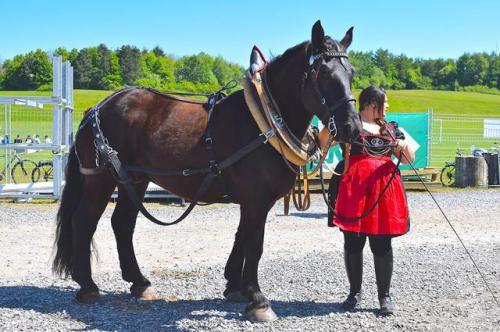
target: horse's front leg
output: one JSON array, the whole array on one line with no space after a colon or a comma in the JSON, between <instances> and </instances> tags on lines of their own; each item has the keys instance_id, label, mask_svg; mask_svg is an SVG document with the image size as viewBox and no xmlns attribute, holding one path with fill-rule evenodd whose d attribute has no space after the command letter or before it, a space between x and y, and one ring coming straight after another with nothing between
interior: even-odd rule
<instances>
[{"instance_id":1,"label":"horse's front leg","mask_svg":"<svg viewBox=\"0 0 500 332\"><path fill-rule=\"evenodd\" d=\"M264 295L260 289L258 282L258 266L263 250L264 231L268 212L272 204L268 207L263 204L259 207L254 205L250 206L241 206L241 216L239 232L242 231L243 243L244 263L241 281L241 286L242 294L247 297L250 302L247 306L246 311L247 318L252 321L266 322L275 320L277 317L271 308L270 302Z\"/></svg>"}]
</instances>

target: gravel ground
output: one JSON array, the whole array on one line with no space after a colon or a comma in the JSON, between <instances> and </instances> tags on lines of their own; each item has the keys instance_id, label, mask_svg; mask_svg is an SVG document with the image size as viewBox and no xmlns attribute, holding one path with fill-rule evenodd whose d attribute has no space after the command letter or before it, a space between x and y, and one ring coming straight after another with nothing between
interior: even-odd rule
<instances>
[{"instance_id":1,"label":"gravel ground","mask_svg":"<svg viewBox=\"0 0 500 332\"><path fill-rule=\"evenodd\" d=\"M226 302L221 295L225 284L223 276L224 265L231 249L240 209L234 205L216 205L198 208L180 225L163 228L139 217L135 235L136 252L143 271L161 295L161 300L148 302L135 300L128 293L129 284L122 281L110 221L113 204L108 207L99 225L95 238L99 256L93 267L94 279L101 289L101 298L96 305L79 305L74 300L76 283L53 276L49 270L57 204L21 203L0 203L0 246L2 270L0 274L0 331L29 330L96 330L103 331L126 330L296 330L455 330L500 330L500 311L457 239L428 195L424 193L409 193L412 224L410 234L394 240L395 266L392 291L398 310L393 317L379 317L372 258L369 248L365 246L364 299L358 311L349 313L343 312L340 306L348 290L342 255L342 236L338 229L327 228L324 204L319 196L314 196L310 210L304 213L292 212L290 216L283 216L283 206L280 201L270 213L266 231L264 253L260 267L260 284L280 318L273 323L256 324L246 321L243 313L245 305ZM500 299L500 190L464 191L440 193L435 195L483 272L497 298ZM181 214L182 208L173 205L147 204L152 213L168 221Z\"/></svg>"}]
</instances>

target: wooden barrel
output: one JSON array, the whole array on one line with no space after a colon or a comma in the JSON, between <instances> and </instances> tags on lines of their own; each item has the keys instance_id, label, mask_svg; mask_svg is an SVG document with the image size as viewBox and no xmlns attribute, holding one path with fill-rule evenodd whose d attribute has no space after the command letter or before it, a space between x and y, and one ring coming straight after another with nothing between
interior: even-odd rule
<instances>
[{"instance_id":1,"label":"wooden barrel","mask_svg":"<svg viewBox=\"0 0 500 332\"><path fill-rule=\"evenodd\" d=\"M462 188L466 187L470 185L470 181L469 170L472 168L467 164L471 165L472 160L471 162L472 157L457 156L455 160L455 186Z\"/></svg>"},{"instance_id":2,"label":"wooden barrel","mask_svg":"<svg viewBox=\"0 0 500 332\"><path fill-rule=\"evenodd\" d=\"M475 157L473 163L473 177L472 186L488 186L488 166L486 162L484 157Z\"/></svg>"},{"instance_id":3,"label":"wooden barrel","mask_svg":"<svg viewBox=\"0 0 500 332\"><path fill-rule=\"evenodd\" d=\"M499 161L500 155L498 154L485 153L484 155L486 162L488 166L488 185L500 185L500 165Z\"/></svg>"},{"instance_id":4,"label":"wooden barrel","mask_svg":"<svg viewBox=\"0 0 500 332\"><path fill-rule=\"evenodd\" d=\"M455 162L456 167L455 174L456 179L455 184L457 187L478 186L488 186L488 168L485 159L482 157L471 157L456 157Z\"/></svg>"}]
</instances>

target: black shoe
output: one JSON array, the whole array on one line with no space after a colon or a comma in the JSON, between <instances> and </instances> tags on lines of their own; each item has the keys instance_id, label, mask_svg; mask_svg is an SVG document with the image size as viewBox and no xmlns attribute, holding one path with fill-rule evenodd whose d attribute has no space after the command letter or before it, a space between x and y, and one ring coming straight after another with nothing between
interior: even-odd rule
<instances>
[{"instance_id":1,"label":"black shoe","mask_svg":"<svg viewBox=\"0 0 500 332\"><path fill-rule=\"evenodd\" d=\"M374 255L374 260L376 280L377 284L378 295L380 306L380 313L383 315L389 315L393 314L394 310L394 304L391 298L389 293L392 275L393 267L393 254L392 249L385 255L381 256Z\"/></svg>"},{"instance_id":2,"label":"black shoe","mask_svg":"<svg viewBox=\"0 0 500 332\"><path fill-rule=\"evenodd\" d=\"M355 293L350 293L346 299L342 304L342 308L347 311L352 310L354 309L361 300L362 298L362 294L361 290Z\"/></svg>"},{"instance_id":3,"label":"black shoe","mask_svg":"<svg viewBox=\"0 0 500 332\"><path fill-rule=\"evenodd\" d=\"M385 316L392 315L394 312L394 308L395 310L394 304L390 296L385 296L387 297L379 298L380 308L380 314Z\"/></svg>"},{"instance_id":4,"label":"black shoe","mask_svg":"<svg viewBox=\"0 0 500 332\"><path fill-rule=\"evenodd\" d=\"M351 310L355 308L357 304L361 301L362 295L361 289L362 281L363 259L363 253L349 253L344 250L344 258L346 270L350 286L350 292L347 298L342 304L343 310Z\"/></svg>"}]
</instances>

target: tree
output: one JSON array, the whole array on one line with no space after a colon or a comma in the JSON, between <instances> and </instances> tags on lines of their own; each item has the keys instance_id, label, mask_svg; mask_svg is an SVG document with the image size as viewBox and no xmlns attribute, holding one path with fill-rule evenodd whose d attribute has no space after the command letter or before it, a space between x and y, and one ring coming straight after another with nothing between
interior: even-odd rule
<instances>
[{"instance_id":1,"label":"tree","mask_svg":"<svg viewBox=\"0 0 500 332\"><path fill-rule=\"evenodd\" d=\"M0 63L0 90L4 89L5 72L5 71L4 67L2 63Z\"/></svg>"},{"instance_id":2,"label":"tree","mask_svg":"<svg viewBox=\"0 0 500 332\"><path fill-rule=\"evenodd\" d=\"M472 54L464 53L457 61L457 77L458 81L461 86L481 85L485 84L486 79L488 72L488 62L486 54Z\"/></svg>"},{"instance_id":3,"label":"tree","mask_svg":"<svg viewBox=\"0 0 500 332\"><path fill-rule=\"evenodd\" d=\"M404 86L398 79L396 68L394 62L394 56L386 50L378 49L375 53L373 57L374 64L380 69L381 69L387 79L386 83L386 87L393 88L402 88L402 84Z\"/></svg>"},{"instance_id":4,"label":"tree","mask_svg":"<svg viewBox=\"0 0 500 332\"><path fill-rule=\"evenodd\" d=\"M448 59L444 64L439 70L433 82L435 88L442 89L452 90L456 90L457 78L457 71L455 62L451 59Z\"/></svg>"},{"instance_id":5,"label":"tree","mask_svg":"<svg viewBox=\"0 0 500 332\"><path fill-rule=\"evenodd\" d=\"M498 55L494 53L492 53L489 57L489 68L487 78L487 85L492 88L495 88L500 89L500 55Z\"/></svg>"},{"instance_id":6,"label":"tree","mask_svg":"<svg viewBox=\"0 0 500 332\"><path fill-rule=\"evenodd\" d=\"M395 69L395 72L397 76L397 81L401 82L401 88L405 88L409 89L414 82L412 79L412 74L414 70L414 63L412 59L402 54L393 58L394 65Z\"/></svg>"},{"instance_id":7,"label":"tree","mask_svg":"<svg viewBox=\"0 0 500 332\"><path fill-rule=\"evenodd\" d=\"M152 51L157 57L161 57L165 56L165 54L163 50L163 49L158 46L155 46Z\"/></svg>"},{"instance_id":8,"label":"tree","mask_svg":"<svg viewBox=\"0 0 500 332\"><path fill-rule=\"evenodd\" d=\"M409 69L408 73L408 77L407 88L412 89L432 89L432 79L426 76L423 76L421 72L419 67L415 68L413 68Z\"/></svg>"},{"instance_id":9,"label":"tree","mask_svg":"<svg viewBox=\"0 0 500 332\"><path fill-rule=\"evenodd\" d=\"M95 67L96 67L95 77L94 75L93 79L92 88L99 89L115 89L121 85L120 68L118 58L108 49L106 45L101 44L96 48L97 54Z\"/></svg>"},{"instance_id":10,"label":"tree","mask_svg":"<svg viewBox=\"0 0 500 332\"><path fill-rule=\"evenodd\" d=\"M18 55L14 57L12 61L6 61L4 64L5 69L4 84L4 88L12 90L33 90L42 87L47 88L52 81L52 66L49 60L48 54L39 49L24 55Z\"/></svg>"},{"instance_id":11,"label":"tree","mask_svg":"<svg viewBox=\"0 0 500 332\"><path fill-rule=\"evenodd\" d=\"M127 85L132 85L136 84L136 80L142 76L141 65L141 51L136 47L124 45L117 52L119 60L122 77L122 82Z\"/></svg>"},{"instance_id":12,"label":"tree","mask_svg":"<svg viewBox=\"0 0 500 332\"><path fill-rule=\"evenodd\" d=\"M373 54L368 52L367 53L363 52L349 51L349 58L351 65L355 68L355 73L353 83L354 88L358 89L362 89L370 85L370 76L375 66L373 62Z\"/></svg>"},{"instance_id":13,"label":"tree","mask_svg":"<svg viewBox=\"0 0 500 332\"><path fill-rule=\"evenodd\" d=\"M160 76L162 80L163 88L168 89L173 88L175 84L174 60L171 56L157 56L156 64L155 62L154 66L153 71Z\"/></svg>"},{"instance_id":14,"label":"tree","mask_svg":"<svg viewBox=\"0 0 500 332\"><path fill-rule=\"evenodd\" d=\"M203 83L208 84L217 85L218 83L217 79L212 71L213 62L214 62L213 58L209 55L202 52L197 55L183 57L176 62L175 71L176 81L180 82L183 81L189 81L195 83Z\"/></svg>"},{"instance_id":15,"label":"tree","mask_svg":"<svg viewBox=\"0 0 500 332\"><path fill-rule=\"evenodd\" d=\"M243 75L244 69L240 66L236 64L228 62L219 56L214 59L212 67L213 67L213 72L218 82L219 86L223 86L233 79L237 79Z\"/></svg>"},{"instance_id":16,"label":"tree","mask_svg":"<svg viewBox=\"0 0 500 332\"><path fill-rule=\"evenodd\" d=\"M90 48L84 48L80 50L80 51L73 65L74 69L74 84L75 88L80 89L89 89L93 88L93 84L95 80L97 69L95 66L94 68L92 52Z\"/></svg>"}]
</instances>

